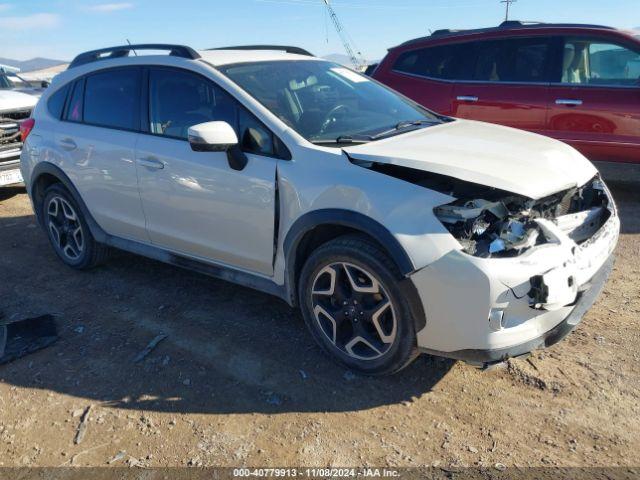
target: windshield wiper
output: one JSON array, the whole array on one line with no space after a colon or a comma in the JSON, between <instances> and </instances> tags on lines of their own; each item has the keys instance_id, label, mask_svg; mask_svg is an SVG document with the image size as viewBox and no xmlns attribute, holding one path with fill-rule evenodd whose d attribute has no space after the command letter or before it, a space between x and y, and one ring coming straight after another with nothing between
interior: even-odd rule
<instances>
[{"instance_id":1,"label":"windshield wiper","mask_svg":"<svg viewBox=\"0 0 640 480\"><path fill-rule=\"evenodd\" d=\"M312 141L312 143L317 144L362 144L367 143L373 140L373 137L365 135L351 136L353 135L341 135L334 139L318 140Z\"/></svg>"},{"instance_id":2,"label":"windshield wiper","mask_svg":"<svg viewBox=\"0 0 640 480\"><path fill-rule=\"evenodd\" d=\"M431 125L439 123L439 122L432 120L421 119L419 120L408 120L402 121L396 124L393 128L380 132L376 134L371 137L372 140L376 140L394 134L399 133L407 129L414 130L424 125Z\"/></svg>"}]
</instances>

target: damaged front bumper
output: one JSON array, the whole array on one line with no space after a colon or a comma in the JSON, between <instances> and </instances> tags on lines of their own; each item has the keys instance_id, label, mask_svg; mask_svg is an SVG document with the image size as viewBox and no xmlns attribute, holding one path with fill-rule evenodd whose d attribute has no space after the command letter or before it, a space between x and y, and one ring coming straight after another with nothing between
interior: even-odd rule
<instances>
[{"instance_id":1,"label":"damaged front bumper","mask_svg":"<svg viewBox=\"0 0 640 480\"><path fill-rule=\"evenodd\" d=\"M478 258L457 250L451 252L432 264L414 273L411 278L421 298L426 316L426 326L417 333L418 347L426 353L462 360L475 364L488 364L523 355L537 348L549 346L559 341L572 330L595 301L605 284L613 265L613 252L619 236L620 222L614 208L612 215L592 237L578 245L568 234L552 222L542 221L540 225L554 242L534 247L518 257L504 258Z\"/></svg>"}]
</instances>

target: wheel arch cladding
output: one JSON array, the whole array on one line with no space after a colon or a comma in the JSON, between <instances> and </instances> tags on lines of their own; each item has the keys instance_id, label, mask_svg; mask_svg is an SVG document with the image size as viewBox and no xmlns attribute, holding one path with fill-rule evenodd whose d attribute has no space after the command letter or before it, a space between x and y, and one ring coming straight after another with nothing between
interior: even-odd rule
<instances>
[{"instance_id":1,"label":"wheel arch cladding","mask_svg":"<svg viewBox=\"0 0 640 480\"><path fill-rule=\"evenodd\" d=\"M305 214L296 220L285 237L283 246L285 255L287 283L289 287L290 302L293 306L297 303L296 294L300 273L306 259L317 247L340 236L351 233L363 234L370 239L389 255L403 277L398 279L407 295L408 302L414 318L417 332L426 325L425 313L414 285L407 276L416 269L410 258L399 242L386 228L376 221L365 215L354 211L338 209L322 209Z\"/></svg>"},{"instance_id":2,"label":"wheel arch cladding","mask_svg":"<svg viewBox=\"0 0 640 480\"><path fill-rule=\"evenodd\" d=\"M31 180L29 188L29 193L32 199L37 220L42 226L42 213L40 210L44 196L45 191L52 185L57 183L62 185L68 192L79 207L85 219L94 238L98 241L104 241L107 237L107 235L94 219L79 193L67 175L57 166L48 162L40 162L35 167L31 175Z\"/></svg>"}]
</instances>

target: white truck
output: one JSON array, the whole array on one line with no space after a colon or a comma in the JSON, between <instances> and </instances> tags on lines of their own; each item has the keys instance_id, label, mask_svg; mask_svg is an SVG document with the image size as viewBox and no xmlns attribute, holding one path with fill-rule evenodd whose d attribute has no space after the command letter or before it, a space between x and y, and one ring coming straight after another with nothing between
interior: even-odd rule
<instances>
[{"instance_id":1,"label":"white truck","mask_svg":"<svg viewBox=\"0 0 640 480\"><path fill-rule=\"evenodd\" d=\"M10 88L0 88L0 187L19 183L23 181L20 169L20 154L22 147L20 128L20 123L30 117L32 111L38 100L36 96L27 94ZM0 65L0 74L11 72L13 69Z\"/></svg>"}]
</instances>

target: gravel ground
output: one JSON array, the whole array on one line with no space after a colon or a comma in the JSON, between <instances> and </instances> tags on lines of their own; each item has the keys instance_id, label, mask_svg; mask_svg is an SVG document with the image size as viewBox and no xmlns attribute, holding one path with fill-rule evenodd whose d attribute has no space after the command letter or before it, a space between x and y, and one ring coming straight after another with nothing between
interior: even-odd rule
<instances>
[{"instance_id":1,"label":"gravel ground","mask_svg":"<svg viewBox=\"0 0 640 480\"><path fill-rule=\"evenodd\" d=\"M106 265L90 272L76 272L61 265L42 232L36 225L28 198L22 188L0 189L0 307L8 317L19 318L49 313L56 315L61 339L51 347L0 368L0 466L284 466L490 466L640 466L640 348L640 188L636 185L613 185L624 223L615 270L602 296L575 332L557 346L485 373L461 363L424 356L397 376L375 379L361 377L334 365L317 349L297 312L270 296L122 252ZM143 361L135 364L135 356L160 333L168 335ZM79 425L86 426L83 440L74 444Z\"/></svg>"}]
</instances>

